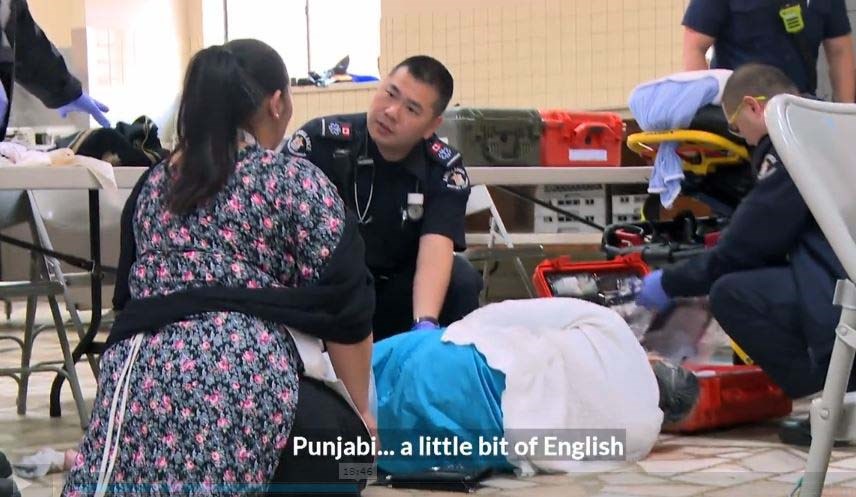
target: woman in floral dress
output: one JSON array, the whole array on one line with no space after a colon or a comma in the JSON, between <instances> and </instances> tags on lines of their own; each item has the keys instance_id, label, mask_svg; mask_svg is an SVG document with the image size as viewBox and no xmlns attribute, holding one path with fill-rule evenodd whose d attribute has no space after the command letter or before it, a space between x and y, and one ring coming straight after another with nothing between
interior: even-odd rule
<instances>
[{"instance_id":1,"label":"woman in floral dress","mask_svg":"<svg viewBox=\"0 0 856 497\"><path fill-rule=\"evenodd\" d=\"M311 162L271 152L282 140L293 109L283 60L272 48L256 40L238 40L198 52L188 68L179 115L179 146L171 159L152 168L132 196L134 257L128 276L130 299L145 299L202 287L258 288L301 287L317 282L342 236L345 218L342 202L325 176ZM297 402L300 359L287 327L240 312L202 312L109 346L103 357L94 411L73 469L69 474L63 494L73 496L129 491L138 494L175 492L233 494L256 490L270 479L289 434ZM367 394L371 333L342 344L327 343L334 364L358 408L369 422Z\"/></svg>"}]
</instances>

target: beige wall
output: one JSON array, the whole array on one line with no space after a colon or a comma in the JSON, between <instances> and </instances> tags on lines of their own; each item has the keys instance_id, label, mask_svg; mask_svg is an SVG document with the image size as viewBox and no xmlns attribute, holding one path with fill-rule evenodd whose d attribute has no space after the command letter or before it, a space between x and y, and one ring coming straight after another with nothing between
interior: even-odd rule
<instances>
[{"instance_id":1,"label":"beige wall","mask_svg":"<svg viewBox=\"0 0 856 497\"><path fill-rule=\"evenodd\" d=\"M410 54L425 53L438 57L448 65L457 80L453 104L483 106L563 107L582 109L624 108L631 89L639 83L680 69L680 21L687 0L433 0L427 3L410 0L381 0L381 73ZM58 46L70 46L72 29L86 26L88 73L93 92L113 106L113 119L132 119L144 111L163 125L170 122L186 64L197 49L219 40L216 31L222 21L211 14L221 2L210 0L29 0L34 16ZM294 89L295 113L290 130L321 114L365 111L374 87L342 85L329 89Z\"/></svg>"},{"instance_id":2,"label":"beige wall","mask_svg":"<svg viewBox=\"0 0 856 497\"><path fill-rule=\"evenodd\" d=\"M687 0L434 0L430 2L415 2L411 0L381 0L381 72L385 72L406 56L421 53L432 55L446 63L455 77L456 87L453 103L477 106L565 107L578 109L623 108L633 87L641 82L681 69L681 19Z\"/></svg>"},{"instance_id":3,"label":"beige wall","mask_svg":"<svg viewBox=\"0 0 856 497\"><path fill-rule=\"evenodd\" d=\"M190 57L192 35L188 0L86 0L86 24L88 73L91 93L111 105L111 119L129 122L144 113L164 128L169 128L175 111L185 68Z\"/></svg>"},{"instance_id":4,"label":"beige wall","mask_svg":"<svg viewBox=\"0 0 856 497\"><path fill-rule=\"evenodd\" d=\"M85 26L85 0L28 0L28 4L33 17L55 45L62 48L72 47L72 30Z\"/></svg>"},{"instance_id":5,"label":"beige wall","mask_svg":"<svg viewBox=\"0 0 856 497\"><path fill-rule=\"evenodd\" d=\"M53 41L60 47L71 47L74 39L86 61L81 64L81 79L88 80L91 93L111 106L110 116L113 121L133 119L142 113L148 113L161 127L161 136L169 138L174 132L174 115L185 69L192 54L207 45L222 42L222 1L216 0L29 0L33 15ZM343 84L330 89L298 88L294 90L295 113L289 128L290 133L312 118L327 114L365 111L374 89L373 85L353 85Z\"/></svg>"},{"instance_id":6,"label":"beige wall","mask_svg":"<svg viewBox=\"0 0 856 497\"><path fill-rule=\"evenodd\" d=\"M288 129L289 134L300 127L309 120L326 115L333 114L366 112L372 96L376 88L376 84L359 84L341 83L328 88L321 89L310 87L293 89L294 114Z\"/></svg>"},{"instance_id":7,"label":"beige wall","mask_svg":"<svg viewBox=\"0 0 856 497\"><path fill-rule=\"evenodd\" d=\"M512 0L433 0L427 3L408 0L381 0L381 47L380 70L383 75L399 61L410 55L423 53L435 56L447 64L455 77L456 87L453 103L476 106L561 107L580 109L625 109L630 90L641 82L681 70L681 20L687 0ZM297 89L294 96L295 113L289 133L311 118L326 114L365 111L375 86L346 90L344 85L328 89Z\"/></svg>"},{"instance_id":8,"label":"beige wall","mask_svg":"<svg viewBox=\"0 0 856 497\"><path fill-rule=\"evenodd\" d=\"M172 121L185 69L191 54L203 46L203 6L213 0L28 0L33 17L54 43L65 54L70 67L92 95L110 106L109 118L114 122L132 120L144 113L153 118L167 135L171 133ZM19 94L16 101L18 117L36 116L19 125L60 124L85 125L85 121L68 121L57 119L53 113L45 110L34 98Z\"/></svg>"}]
</instances>

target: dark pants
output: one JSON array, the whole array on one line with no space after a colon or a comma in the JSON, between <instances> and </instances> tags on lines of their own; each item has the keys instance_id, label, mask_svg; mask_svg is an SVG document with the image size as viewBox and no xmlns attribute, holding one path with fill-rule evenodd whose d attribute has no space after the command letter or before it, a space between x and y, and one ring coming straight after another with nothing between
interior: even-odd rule
<instances>
[{"instance_id":1,"label":"dark pants","mask_svg":"<svg viewBox=\"0 0 856 497\"><path fill-rule=\"evenodd\" d=\"M373 322L374 339L377 341L411 329L413 322L413 284L415 272L411 270L387 277L376 277L375 285L376 293L376 309ZM441 326L446 326L464 317L479 307L479 294L482 288L482 277L478 272L467 260L460 256L455 256L449 285L439 320Z\"/></svg>"},{"instance_id":2,"label":"dark pants","mask_svg":"<svg viewBox=\"0 0 856 497\"><path fill-rule=\"evenodd\" d=\"M805 339L807 331L831 343L834 338L834 329L837 324L837 315L830 300L830 320L817 329L803 330L797 288L790 268L776 267L729 274L719 279L710 290L710 303L714 316L728 335L759 365L786 394L795 399L818 392L823 389L830 360L829 351L819 356L811 352ZM856 390L856 382L852 375L849 390Z\"/></svg>"},{"instance_id":3,"label":"dark pants","mask_svg":"<svg viewBox=\"0 0 856 497\"><path fill-rule=\"evenodd\" d=\"M12 467L4 453L0 451L0 478L7 478L12 476Z\"/></svg>"},{"instance_id":4,"label":"dark pants","mask_svg":"<svg viewBox=\"0 0 856 497\"><path fill-rule=\"evenodd\" d=\"M16 486L12 477L12 468L5 455L0 451L0 497L20 497L20 493Z\"/></svg>"},{"instance_id":5,"label":"dark pants","mask_svg":"<svg viewBox=\"0 0 856 497\"><path fill-rule=\"evenodd\" d=\"M302 377L299 384L298 403L294 422L287 445L280 457L280 461L273 478L269 495L296 496L322 495L330 497L358 497L366 482L344 479L340 479L340 465L373 463L372 457L344 456L338 460L333 457L310 456L306 450L294 456L294 441L298 436L314 441L336 441L339 436L344 441L369 440L369 436L361 420L344 399L321 382L310 378Z\"/></svg>"}]
</instances>

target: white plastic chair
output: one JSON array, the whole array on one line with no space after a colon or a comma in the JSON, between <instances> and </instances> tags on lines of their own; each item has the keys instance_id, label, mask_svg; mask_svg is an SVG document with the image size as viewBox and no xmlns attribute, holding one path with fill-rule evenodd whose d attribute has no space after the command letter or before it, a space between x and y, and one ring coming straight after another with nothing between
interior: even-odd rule
<instances>
[{"instance_id":1,"label":"white plastic chair","mask_svg":"<svg viewBox=\"0 0 856 497\"><path fill-rule=\"evenodd\" d=\"M491 272L493 263L498 260L509 257L512 259L515 269L523 284L530 298L535 296L530 277L522 262L521 257L544 257L543 246L520 249L515 247L503 222L486 185L473 185L470 194L466 208L466 215L468 216L489 210L490 215L487 245L485 249L469 249L464 255L472 262L482 262L483 285L482 304L486 301L488 293ZM497 238L506 246L498 251L495 247Z\"/></svg>"},{"instance_id":2,"label":"white plastic chair","mask_svg":"<svg viewBox=\"0 0 856 497\"><path fill-rule=\"evenodd\" d=\"M856 160L856 105L820 102L789 95L780 95L771 100L766 108L766 120L771 138L784 164L847 273L848 279L838 282L833 301L842 311L822 396L813 401L810 409L812 442L800 493L800 497L816 497L821 495L834 439L856 440L856 392L845 395L856 350L856 271Z\"/></svg>"}]
</instances>

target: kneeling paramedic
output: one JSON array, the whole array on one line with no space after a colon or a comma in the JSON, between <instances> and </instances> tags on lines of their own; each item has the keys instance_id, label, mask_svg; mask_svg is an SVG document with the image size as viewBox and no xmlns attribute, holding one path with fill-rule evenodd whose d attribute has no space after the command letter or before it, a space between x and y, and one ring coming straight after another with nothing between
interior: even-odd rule
<instances>
[{"instance_id":1,"label":"kneeling paramedic","mask_svg":"<svg viewBox=\"0 0 856 497\"><path fill-rule=\"evenodd\" d=\"M814 219L770 141L764 117L765 104L776 94L798 94L798 89L781 70L768 65L748 64L736 69L724 88L723 105L732 132L739 133L754 147L752 166L757 176L756 185L739 205L717 245L703 254L652 273L645 278L638 302L647 307L659 310L665 309L673 298L708 295L713 315L728 335L792 398L804 397L823 389L840 312L832 303L836 280L847 277L844 270ZM856 388L856 383L851 378L850 389Z\"/></svg>"},{"instance_id":2,"label":"kneeling paramedic","mask_svg":"<svg viewBox=\"0 0 856 497\"><path fill-rule=\"evenodd\" d=\"M355 211L360 221L360 232L366 243L366 262L375 279L376 310L373 322L376 341L406 330L444 326L461 318L478 307L478 297L482 284L480 275L468 262L453 253L465 249L464 220L470 189L469 181L460 153L440 140L435 134L453 92L453 77L440 62L428 56L414 56L398 64L380 84L367 113L329 116L312 120L296 131L287 144L285 153L306 157L319 167L336 185L347 206Z\"/></svg>"}]
</instances>

